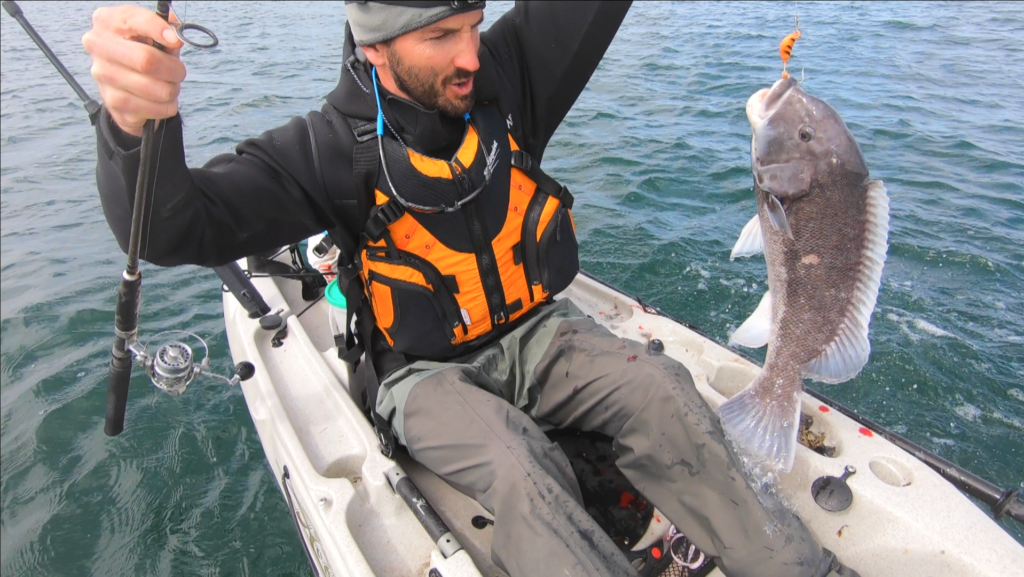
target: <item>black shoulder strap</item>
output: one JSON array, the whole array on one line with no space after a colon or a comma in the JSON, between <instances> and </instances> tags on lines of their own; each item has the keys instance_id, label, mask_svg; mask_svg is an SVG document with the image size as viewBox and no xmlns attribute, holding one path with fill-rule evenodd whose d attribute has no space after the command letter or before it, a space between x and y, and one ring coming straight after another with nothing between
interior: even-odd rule
<instances>
[{"instance_id":1,"label":"black shoulder strap","mask_svg":"<svg viewBox=\"0 0 1024 577\"><path fill-rule=\"evenodd\" d=\"M337 215L331 210L333 206L328 195L321 163L320 154L313 115L318 115L327 123L327 117L321 113L313 111L307 114L305 118L309 135L313 160L320 196L323 200L324 205L331 217L331 221L334 226L328 230L329 237L339 249L339 259L348 262L352 259L356 251L356 240L360 231L349 231L344 224L344 215ZM358 197L360 196L357 191L357 202L361 202Z\"/></svg>"},{"instance_id":2,"label":"black shoulder strap","mask_svg":"<svg viewBox=\"0 0 1024 577\"><path fill-rule=\"evenodd\" d=\"M355 242L342 226L327 232L339 247L338 280L348 303L344 336L336 334L335 341L340 359L355 367L365 355L362 374L367 395L367 407L383 454L390 459L396 444L389 424L377 411L376 407L380 384L377 367L383 361L386 374L406 363L404 357L392 350L376 363L374 357L375 319L372 308L363 288L356 263L366 224L375 205L374 193L378 176L379 164L375 123L346 117L357 142L353 148L352 187L355 192L358 215L354 220L362 227L355 232ZM321 188L325 187L320 165L313 124L307 116L315 167ZM354 315L356 323L358 336L352 330Z\"/></svg>"}]
</instances>

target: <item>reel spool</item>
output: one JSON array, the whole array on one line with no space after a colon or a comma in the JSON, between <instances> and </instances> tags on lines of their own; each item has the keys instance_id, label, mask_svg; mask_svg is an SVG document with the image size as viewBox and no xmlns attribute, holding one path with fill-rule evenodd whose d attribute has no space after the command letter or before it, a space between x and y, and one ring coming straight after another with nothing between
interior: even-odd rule
<instances>
[{"instance_id":1,"label":"reel spool","mask_svg":"<svg viewBox=\"0 0 1024 577\"><path fill-rule=\"evenodd\" d=\"M185 389L197 376L192 350L182 342L171 342L160 347L147 368L153 385L159 389L173 396L179 396Z\"/></svg>"},{"instance_id":2,"label":"reel spool","mask_svg":"<svg viewBox=\"0 0 1024 577\"><path fill-rule=\"evenodd\" d=\"M172 396L179 396L202 374L225 381L228 385L235 385L252 377L256 369L250 362L242 362L235 366L235 374L229 378L209 371L209 348L204 340L196 335L185 331L172 330L157 334L141 346L136 340L131 347L138 364L142 365L155 387ZM192 348L180 340L170 341L160 346L154 355L149 354L149 344L161 336L180 335L190 337L201 345L204 355L197 365Z\"/></svg>"}]
</instances>

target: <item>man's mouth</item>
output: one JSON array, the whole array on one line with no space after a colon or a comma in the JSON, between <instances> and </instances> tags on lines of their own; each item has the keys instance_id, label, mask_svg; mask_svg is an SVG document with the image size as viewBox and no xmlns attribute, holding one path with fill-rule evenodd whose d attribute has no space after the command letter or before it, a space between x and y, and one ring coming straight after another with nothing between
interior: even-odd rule
<instances>
[{"instance_id":1,"label":"man's mouth","mask_svg":"<svg viewBox=\"0 0 1024 577\"><path fill-rule=\"evenodd\" d=\"M459 97L465 97L471 95L473 88L473 77L468 78L452 82L448 85L456 94Z\"/></svg>"}]
</instances>

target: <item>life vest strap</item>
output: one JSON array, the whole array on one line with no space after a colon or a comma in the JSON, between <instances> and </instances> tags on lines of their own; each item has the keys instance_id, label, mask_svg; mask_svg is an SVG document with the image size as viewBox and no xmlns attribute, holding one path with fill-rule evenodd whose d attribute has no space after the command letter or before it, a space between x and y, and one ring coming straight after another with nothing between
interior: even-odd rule
<instances>
[{"instance_id":1,"label":"life vest strap","mask_svg":"<svg viewBox=\"0 0 1024 577\"><path fill-rule=\"evenodd\" d=\"M350 117L346 117L351 127L357 142L362 143L372 139L376 137L376 125L374 122L370 122Z\"/></svg>"},{"instance_id":2,"label":"life vest strap","mask_svg":"<svg viewBox=\"0 0 1024 577\"><path fill-rule=\"evenodd\" d=\"M374 314L368 298L365 293L361 295L360 317L357 322L366 358L363 371L366 388L368 409L371 416L381 452L385 457L390 458L393 454L395 442L390 423L377 412L376 407L380 385L380 378L377 373L373 357L373 333L376 323Z\"/></svg>"},{"instance_id":3,"label":"life vest strap","mask_svg":"<svg viewBox=\"0 0 1024 577\"><path fill-rule=\"evenodd\" d=\"M567 209L571 210L574 202L574 198L567 188L556 181L544 172L537 163L533 161L529 154L520 149L512 151L511 160L512 166L518 168L526 173L528 177L536 183L539 190L557 199Z\"/></svg>"}]
</instances>

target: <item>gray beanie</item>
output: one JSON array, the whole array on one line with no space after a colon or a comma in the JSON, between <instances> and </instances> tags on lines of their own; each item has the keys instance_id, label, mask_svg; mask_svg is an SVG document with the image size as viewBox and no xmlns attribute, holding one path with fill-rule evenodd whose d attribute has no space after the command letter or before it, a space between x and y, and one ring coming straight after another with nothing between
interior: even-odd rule
<instances>
[{"instance_id":1,"label":"gray beanie","mask_svg":"<svg viewBox=\"0 0 1024 577\"><path fill-rule=\"evenodd\" d=\"M347 18L356 44L362 46L383 42L457 14L485 8L486 1L480 0L431 1L346 1Z\"/></svg>"}]
</instances>

